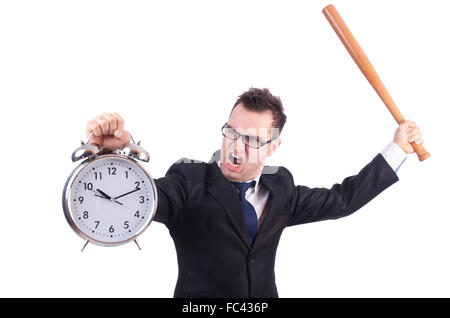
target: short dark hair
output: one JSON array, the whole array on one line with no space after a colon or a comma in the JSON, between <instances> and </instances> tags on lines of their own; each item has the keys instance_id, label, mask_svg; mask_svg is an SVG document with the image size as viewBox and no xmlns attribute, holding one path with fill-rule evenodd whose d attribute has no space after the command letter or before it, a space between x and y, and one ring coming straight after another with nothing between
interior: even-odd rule
<instances>
[{"instance_id":1,"label":"short dark hair","mask_svg":"<svg viewBox=\"0 0 450 318\"><path fill-rule=\"evenodd\" d=\"M271 110L273 117L273 121L272 126L279 129L280 134L286 122L286 117L282 103L279 97L273 96L267 88L260 89L258 88L251 88L239 96L234 105L232 111L237 105L242 103L245 108L252 111L261 112L267 110Z\"/></svg>"}]
</instances>

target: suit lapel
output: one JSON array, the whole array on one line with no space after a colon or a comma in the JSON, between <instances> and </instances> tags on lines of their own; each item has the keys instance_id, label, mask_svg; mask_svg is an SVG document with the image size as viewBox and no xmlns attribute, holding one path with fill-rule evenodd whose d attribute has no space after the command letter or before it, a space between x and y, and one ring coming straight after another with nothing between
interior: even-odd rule
<instances>
[{"instance_id":1,"label":"suit lapel","mask_svg":"<svg viewBox=\"0 0 450 318\"><path fill-rule=\"evenodd\" d=\"M207 180L208 185L207 190L224 209L227 213L232 224L235 230L246 245L249 250L250 248L249 238L244 215L241 203L234 187L223 175L215 161L210 164Z\"/></svg>"},{"instance_id":2,"label":"suit lapel","mask_svg":"<svg viewBox=\"0 0 450 318\"><path fill-rule=\"evenodd\" d=\"M220 159L220 150L216 150L209 162L210 167L207 180L210 185L208 188L210 193L220 204L227 213L234 228L242 240L246 245L249 250L251 248L248 235L245 218L241 203L234 187L223 175L217 163ZM264 167L260 178L260 182L270 193L266 208L267 210L265 217L259 228L252 245L254 246L258 240L258 237L263 237L272 229L272 225L276 220L277 212L281 210L284 200L285 192L277 183L278 177L276 173L278 167Z\"/></svg>"},{"instance_id":3,"label":"suit lapel","mask_svg":"<svg viewBox=\"0 0 450 318\"><path fill-rule=\"evenodd\" d=\"M270 194L268 200L266 208L267 210L265 217L260 226L254 240L253 246L260 241L259 237L265 237L267 233L273 230L273 226L272 226L277 219L279 210L281 210L284 200L285 193L282 188L277 183L278 176L275 174L265 174L263 169L263 174L261 175L260 182L263 187L268 190Z\"/></svg>"}]
</instances>

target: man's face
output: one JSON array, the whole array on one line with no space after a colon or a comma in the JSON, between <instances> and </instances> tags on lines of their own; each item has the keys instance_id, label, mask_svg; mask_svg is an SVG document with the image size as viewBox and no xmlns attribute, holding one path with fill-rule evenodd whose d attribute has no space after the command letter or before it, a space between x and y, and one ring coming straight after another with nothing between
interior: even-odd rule
<instances>
[{"instance_id":1,"label":"man's face","mask_svg":"<svg viewBox=\"0 0 450 318\"><path fill-rule=\"evenodd\" d=\"M262 112L258 112L247 110L242 104L238 104L233 110L227 123L231 132L236 131L237 140L223 137L221 152L221 157L220 168L224 176L232 181L246 181L254 178L261 173L263 167L268 156L273 154L280 144L280 139L277 138L257 149L250 147L244 143L248 144L258 140L263 144L279 134L273 129L272 125L273 119L272 112L268 110ZM248 138L244 137L240 137L240 135L248 136Z\"/></svg>"}]
</instances>

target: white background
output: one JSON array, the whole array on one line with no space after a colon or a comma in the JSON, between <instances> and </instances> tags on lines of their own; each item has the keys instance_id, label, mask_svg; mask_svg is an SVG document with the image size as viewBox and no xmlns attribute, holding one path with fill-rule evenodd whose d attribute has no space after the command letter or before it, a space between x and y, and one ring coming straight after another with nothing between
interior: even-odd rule
<instances>
[{"instance_id":1,"label":"white background","mask_svg":"<svg viewBox=\"0 0 450 318\"><path fill-rule=\"evenodd\" d=\"M267 87L283 101L288 119L281 137L283 145L267 164L287 166L299 185L329 187L356 173L392 140L397 125L371 87L357 68L321 12L328 1L191 1L1 1L0 6L0 90L2 154L1 159L0 252L0 297L172 297L177 275L176 253L170 236L163 224L153 223L139 240L143 250L139 252L133 243L111 249L90 245L81 253L83 242L68 226L62 212L61 198L64 182L76 164L71 162L70 155L84 136L86 121L103 112L119 112L126 120L125 126L150 152L152 161L144 166L155 177L162 177L171 164L183 156L206 161L220 145L220 128L226 120L237 96L250 87ZM401 180L351 217L288 228L283 234L277 254L276 277L280 297L377 297L450 296L450 236L448 150L449 77L449 36L448 1L335 1L335 5L366 53L406 118L417 121L424 134L425 146L433 157L421 163L411 154L398 173Z\"/></svg>"}]
</instances>

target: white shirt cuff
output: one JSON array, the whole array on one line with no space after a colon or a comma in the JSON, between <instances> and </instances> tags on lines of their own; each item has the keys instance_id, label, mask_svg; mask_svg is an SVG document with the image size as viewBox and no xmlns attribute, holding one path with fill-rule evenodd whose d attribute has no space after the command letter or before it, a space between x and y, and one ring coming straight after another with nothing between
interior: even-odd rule
<instances>
[{"instance_id":1,"label":"white shirt cuff","mask_svg":"<svg viewBox=\"0 0 450 318\"><path fill-rule=\"evenodd\" d=\"M396 173L400 167L407 158L407 155L404 150L399 147L398 145L393 142L390 142L381 153L384 158L391 167Z\"/></svg>"}]
</instances>

